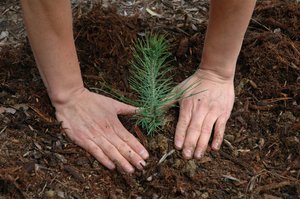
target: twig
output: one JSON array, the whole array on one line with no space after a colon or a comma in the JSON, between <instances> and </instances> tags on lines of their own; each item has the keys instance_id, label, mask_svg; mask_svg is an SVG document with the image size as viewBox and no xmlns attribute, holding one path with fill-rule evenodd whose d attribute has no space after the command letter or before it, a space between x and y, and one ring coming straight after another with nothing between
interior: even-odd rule
<instances>
[{"instance_id":1,"label":"twig","mask_svg":"<svg viewBox=\"0 0 300 199\"><path fill-rule=\"evenodd\" d=\"M239 160L237 160L237 159L222 151L218 152L224 157L237 164L241 166L246 169L247 173L252 176L253 174L254 176L254 173L251 167L250 169L249 167L250 166L245 163Z\"/></svg>"},{"instance_id":2,"label":"twig","mask_svg":"<svg viewBox=\"0 0 300 199\"><path fill-rule=\"evenodd\" d=\"M261 100L261 102L268 103L274 103L280 101L284 101L291 100L294 98L288 97L281 97L279 98L267 99Z\"/></svg>"},{"instance_id":3,"label":"twig","mask_svg":"<svg viewBox=\"0 0 300 199\"><path fill-rule=\"evenodd\" d=\"M47 185L47 182L46 182L41 191L41 192L37 195L42 196L43 193Z\"/></svg>"},{"instance_id":4,"label":"twig","mask_svg":"<svg viewBox=\"0 0 300 199\"><path fill-rule=\"evenodd\" d=\"M163 155L161 159L159 161L157 165L160 165L168 156L172 155L175 151L173 148L171 151Z\"/></svg>"},{"instance_id":5,"label":"twig","mask_svg":"<svg viewBox=\"0 0 300 199\"><path fill-rule=\"evenodd\" d=\"M137 124L134 125L134 130L136 134L144 146L147 146L147 141L145 137L141 131Z\"/></svg>"},{"instance_id":6,"label":"twig","mask_svg":"<svg viewBox=\"0 0 300 199\"><path fill-rule=\"evenodd\" d=\"M6 130L7 126L6 126L0 131L0 135Z\"/></svg>"},{"instance_id":7,"label":"twig","mask_svg":"<svg viewBox=\"0 0 300 199\"><path fill-rule=\"evenodd\" d=\"M296 185L297 183L289 181L282 181L284 182L277 183L273 183L261 186L255 189L255 192L260 193L260 192L264 192L269 190L276 189L286 186L291 185Z\"/></svg>"},{"instance_id":8,"label":"twig","mask_svg":"<svg viewBox=\"0 0 300 199\"><path fill-rule=\"evenodd\" d=\"M251 21L252 21L261 26L267 30L271 32L273 31L271 30L266 26L262 24L256 20L252 18L251 17Z\"/></svg>"},{"instance_id":9,"label":"twig","mask_svg":"<svg viewBox=\"0 0 300 199\"><path fill-rule=\"evenodd\" d=\"M279 106L273 105L260 106L251 104L250 103L249 108L256 110L265 111L269 111Z\"/></svg>"},{"instance_id":10,"label":"twig","mask_svg":"<svg viewBox=\"0 0 300 199\"><path fill-rule=\"evenodd\" d=\"M64 168L65 172L66 171L73 177L77 180L82 183L85 181L84 177L78 173L78 172L74 167L67 165L65 165Z\"/></svg>"},{"instance_id":11,"label":"twig","mask_svg":"<svg viewBox=\"0 0 300 199\"><path fill-rule=\"evenodd\" d=\"M230 180L238 182L240 182L242 181L230 175L222 175L222 177L223 177Z\"/></svg>"},{"instance_id":12,"label":"twig","mask_svg":"<svg viewBox=\"0 0 300 199\"><path fill-rule=\"evenodd\" d=\"M36 113L45 121L49 123L52 123L53 122L52 119L48 117L40 111L34 107L33 106L29 106L29 108L30 108Z\"/></svg>"},{"instance_id":13,"label":"twig","mask_svg":"<svg viewBox=\"0 0 300 199\"><path fill-rule=\"evenodd\" d=\"M66 184L56 179L55 180L55 181L67 188L77 192L80 192L80 190L74 187L66 185Z\"/></svg>"}]
</instances>

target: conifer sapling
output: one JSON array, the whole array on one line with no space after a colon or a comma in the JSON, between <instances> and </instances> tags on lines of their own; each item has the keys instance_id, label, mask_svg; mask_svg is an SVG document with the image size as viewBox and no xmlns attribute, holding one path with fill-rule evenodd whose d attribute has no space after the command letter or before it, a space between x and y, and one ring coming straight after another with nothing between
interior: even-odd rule
<instances>
[{"instance_id":1,"label":"conifer sapling","mask_svg":"<svg viewBox=\"0 0 300 199\"><path fill-rule=\"evenodd\" d=\"M168 52L169 46L164 36L153 35L145 38L145 40L138 40L133 51L133 60L131 65L129 83L131 87L138 95L137 103L140 108L138 113L134 116L137 118L137 124L143 128L147 133L148 135L152 135L155 131L163 126L167 108L173 105L173 103L181 98L183 94L189 87L178 92L175 92L170 72L173 70L168 60L172 54Z\"/></svg>"}]
</instances>

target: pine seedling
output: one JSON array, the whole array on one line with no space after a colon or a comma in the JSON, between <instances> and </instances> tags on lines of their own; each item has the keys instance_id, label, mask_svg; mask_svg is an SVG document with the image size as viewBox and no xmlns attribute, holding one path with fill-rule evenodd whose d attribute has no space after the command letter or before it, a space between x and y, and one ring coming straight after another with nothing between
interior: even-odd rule
<instances>
[{"instance_id":1,"label":"pine seedling","mask_svg":"<svg viewBox=\"0 0 300 199\"><path fill-rule=\"evenodd\" d=\"M181 98L185 90L178 92L173 91L174 85L170 76L172 69L168 62L171 54L168 52L169 46L166 40L163 36L154 35L146 38L145 40L138 40L133 51L133 60L131 65L129 83L132 89L138 94L138 98L137 102L140 108L138 113L135 115L137 119L137 124L143 128L147 133L148 135L152 135L153 133L164 125L164 120L167 110L173 103Z\"/></svg>"}]
</instances>

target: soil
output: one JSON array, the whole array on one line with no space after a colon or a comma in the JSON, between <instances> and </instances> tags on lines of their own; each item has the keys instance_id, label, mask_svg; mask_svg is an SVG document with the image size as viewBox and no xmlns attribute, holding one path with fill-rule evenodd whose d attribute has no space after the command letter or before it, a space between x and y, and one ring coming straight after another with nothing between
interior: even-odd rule
<instances>
[{"instance_id":1,"label":"soil","mask_svg":"<svg viewBox=\"0 0 300 199\"><path fill-rule=\"evenodd\" d=\"M146 171L129 175L110 171L101 166L93 157L71 142L60 129L60 125L55 121L54 112L40 77L27 42L19 48L8 46L2 49L0 57L0 198L162 198L267 198L272 199L281 198L294 199L299 198L300 192L300 45L299 37L300 23L300 4L292 1L281 1L272 0L258 2L246 35L237 66L235 82L236 102L226 130L225 140L219 153L209 150L201 160L183 160L181 153L173 149L173 137L179 109L172 109L168 115L168 122L165 128L152 137L142 136L129 118L121 118L126 128L144 142L151 154ZM75 19L74 24L76 43L86 87L99 93L105 82L129 97L135 97L128 85L128 69L131 56L131 48L135 40L151 32L158 32L166 35L171 44L174 57L174 81L178 83L193 73L196 69L200 61L206 26L206 21L196 23L192 20L185 20L182 26L173 25L154 16L142 17L137 15L119 16L116 9L94 6L90 12ZM170 154L161 164L157 163L166 153Z\"/></svg>"}]
</instances>

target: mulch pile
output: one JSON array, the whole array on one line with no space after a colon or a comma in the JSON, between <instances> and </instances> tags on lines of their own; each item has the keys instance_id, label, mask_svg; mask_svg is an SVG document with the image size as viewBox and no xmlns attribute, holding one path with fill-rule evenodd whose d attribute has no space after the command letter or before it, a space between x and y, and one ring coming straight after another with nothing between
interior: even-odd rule
<instances>
[{"instance_id":1,"label":"mulch pile","mask_svg":"<svg viewBox=\"0 0 300 199\"><path fill-rule=\"evenodd\" d=\"M224 143L220 152L209 151L201 161L186 161L182 159L180 152L173 152L173 139L178 110L174 109L170 111L166 128L153 137L144 137L151 156L147 169L143 172L138 172L131 176L106 170L91 156L71 142L60 131L60 127L54 119L54 112L33 60L28 43L21 49L4 48L0 55L0 197L13 198L224 198L243 198L247 197L260 198L297 198L300 194L300 68L300 45L299 41L300 13L300 4L289 1L264 1L258 3L247 32L238 63L235 82L236 100L232 116L228 124ZM76 44L86 86L92 89L102 87L102 81L130 96L131 91L128 86L128 68L131 57L131 48L137 38L145 35L144 30L156 29L148 25L154 18L142 19L137 16L127 17L119 16L114 9L106 9L96 6L91 12L74 21ZM196 31L183 27L176 27L177 33L171 32L167 34L173 47L175 74L174 80L178 83L193 73L200 61L205 29L204 24ZM133 133L138 132L130 119L122 118L125 126ZM157 163L163 155L171 151L171 155L159 165ZM169 28L163 31L168 33Z\"/></svg>"}]
</instances>

